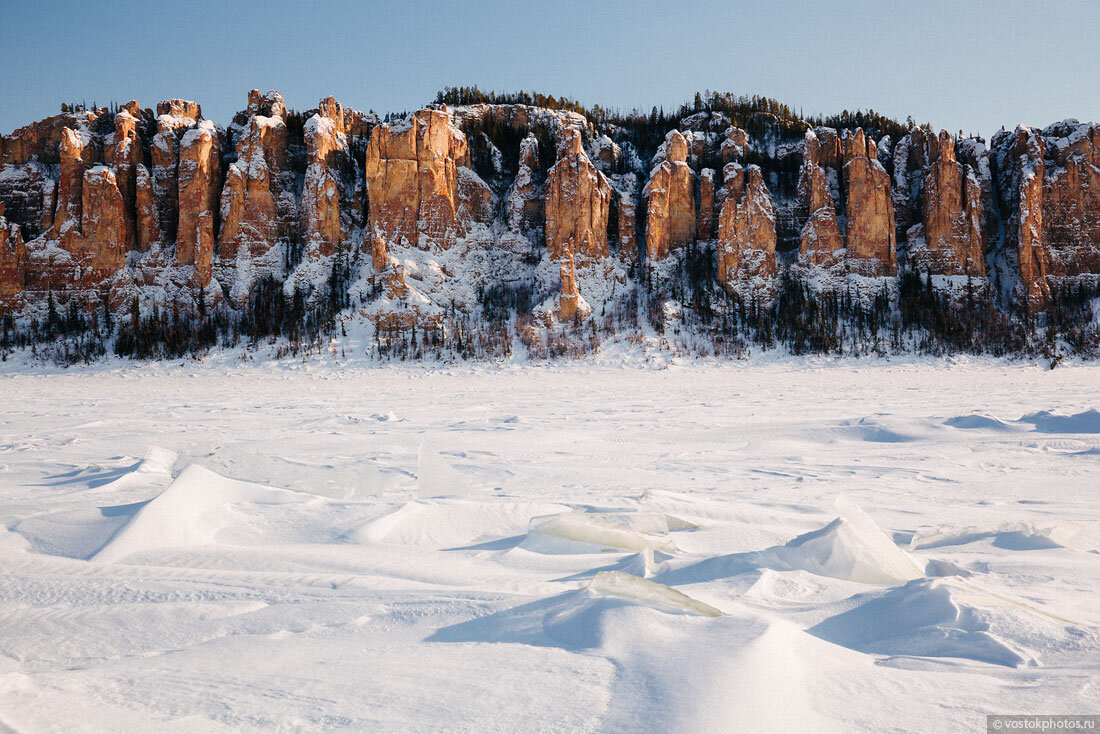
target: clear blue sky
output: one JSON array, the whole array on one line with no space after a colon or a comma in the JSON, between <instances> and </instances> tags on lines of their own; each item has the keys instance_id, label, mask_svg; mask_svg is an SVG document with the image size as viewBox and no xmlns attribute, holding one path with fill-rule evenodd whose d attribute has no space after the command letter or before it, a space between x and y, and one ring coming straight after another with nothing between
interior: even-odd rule
<instances>
[{"instance_id":1,"label":"clear blue sky","mask_svg":"<svg viewBox=\"0 0 1100 734\"><path fill-rule=\"evenodd\" d=\"M0 132L57 112L61 101L139 100L146 107L164 98L179 97L200 101L205 115L224 125L244 105L249 88L280 89L290 107L305 110L330 93L352 107L380 111L412 109L430 101L443 85L477 84L484 89L541 91L611 107L673 107L705 89L767 95L814 114L869 107L891 116L984 135L1019 122L1043 125L1066 117L1100 120L1100 0L929 0L925 2L824 0L810 2L703 0L682 3L479 0L472 2L282 2L124 0L100 1L0 0Z\"/></svg>"}]
</instances>

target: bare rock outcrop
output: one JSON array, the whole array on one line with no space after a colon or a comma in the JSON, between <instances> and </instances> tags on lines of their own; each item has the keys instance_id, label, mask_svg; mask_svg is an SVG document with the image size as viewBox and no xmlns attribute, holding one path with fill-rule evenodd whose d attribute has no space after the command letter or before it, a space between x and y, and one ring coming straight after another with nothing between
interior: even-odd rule
<instances>
[{"instance_id":1,"label":"bare rock outcrop","mask_svg":"<svg viewBox=\"0 0 1100 734\"><path fill-rule=\"evenodd\" d=\"M608 257L607 228L611 191L610 185L605 176L593 164L583 149L580 130L569 129L559 147L558 158L548 175L545 206L547 254L556 262L571 253L592 260Z\"/></svg>"},{"instance_id":2,"label":"bare rock outcrop","mask_svg":"<svg viewBox=\"0 0 1100 734\"><path fill-rule=\"evenodd\" d=\"M1052 163L1045 170L1044 193L1043 236L1049 250L1051 277L1070 277L1087 274L1100 274L1100 124L1080 124L1072 120L1050 126L1042 131Z\"/></svg>"},{"instance_id":3,"label":"bare rock outcrop","mask_svg":"<svg viewBox=\"0 0 1100 734\"><path fill-rule=\"evenodd\" d=\"M799 200L806 213L806 220L801 232L799 262L804 265L814 265L831 269L843 263L844 246L826 171L818 162L822 148L820 140L815 131L807 131L804 141L805 150L798 185ZM835 145L834 137L829 145Z\"/></svg>"},{"instance_id":4,"label":"bare rock outcrop","mask_svg":"<svg viewBox=\"0 0 1100 734\"><path fill-rule=\"evenodd\" d=\"M95 114L91 112L67 113L49 117L18 129L4 139L2 152L0 152L0 164L19 166L34 160L44 164L59 164L59 148L64 129L68 128L76 130L86 126L95 120Z\"/></svg>"},{"instance_id":5,"label":"bare rock outcrop","mask_svg":"<svg viewBox=\"0 0 1100 734\"><path fill-rule=\"evenodd\" d=\"M28 244L25 279L28 289L65 291L90 289L100 286L125 266L125 255L129 241L125 211L114 170L101 164L86 167L82 158L84 147L81 136L71 130L63 134L60 147L61 171L57 216L54 229Z\"/></svg>"},{"instance_id":6,"label":"bare rock outcrop","mask_svg":"<svg viewBox=\"0 0 1100 734\"><path fill-rule=\"evenodd\" d=\"M889 175L877 159L877 148L873 142L858 127L853 134L846 130L841 138L843 161L842 180L846 195L846 259L849 270L871 276L896 274L896 233Z\"/></svg>"},{"instance_id":7,"label":"bare rock outcrop","mask_svg":"<svg viewBox=\"0 0 1100 734\"><path fill-rule=\"evenodd\" d=\"M82 218L81 235L79 239L79 249L71 252L80 271L80 282L86 286L91 286L105 281L125 265L125 255L129 244L125 210L122 196L118 188L116 175L109 167L99 165L86 170L83 175L82 190Z\"/></svg>"},{"instance_id":8,"label":"bare rock outcrop","mask_svg":"<svg viewBox=\"0 0 1100 734\"><path fill-rule=\"evenodd\" d=\"M254 90L249 97L249 109L258 111L249 117L236 143L237 160L229 166L221 194L220 213L222 224L217 243L218 257L224 261L234 261L240 254L252 258L266 255L292 226L288 226L286 206L278 207L277 203L284 191L283 173L287 168L286 145L287 130L283 117L258 114L262 111L279 110L279 104L253 99L259 94Z\"/></svg>"},{"instance_id":9,"label":"bare rock outcrop","mask_svg":"<svg viewBox=\"0 0 1100 734\"><path fill-rule=\"evenodd\" d=\"M751 165L745 168L736 163L728 163L723 170L725 195L719 219L717 247L718 281L730 291L750 290L758 292L771 288L776 272L776 226L774 206L759 166Z\"/></svg>"},{"instance_id":10,"label":"bare rock outcrop","mask_svg":"<svg viewBox=\"0 0 1100 734\"><path fill-rule=\"evenodd\" d=\"M574 253L570 252L560 259L560 267L561 291L558 301L558 309L557 316L562 322L588 315L586 308L577 286Z\"/></svg>"},{"instance_id":11,"label":"bare rock outcrop","mask_svg":"<svg viewBox=\"0 0 1100 734\"><path fill-rule=\"evenodd\" d=\"M720 154L723 164L727 164L731 162L737 162L743 160L749 147L748 136L746 130L731 126L726 131L725 136L720 145Z\"/></svg>"},{"instance_id":12,"label":"bare rock outcrop","mask_svg":"<svg viewBox=\"0 0 1100 734\"><path fill-rule=\"evenodd\" d=\"M982 226L982 192L976 173L968 166L964 167L956 160L954 139L945 131L941 131L933 146L929 146L928 162L921 185L921 208L923 215L921 224L908 230L909 258L920 270L934 274L984 276L985 272Z\"/></svg>"},{"instance_id":13,"label":"bare rock outcrop","mask_svg":"<svg viewBox=\"0 0 1100 734\"><path fill-rule=\"evenodd\" d=\"M311 257L330 256L338 250L345 238L343 214L351 208L350 201L354 194L354 167L347 138L343 107L331 96L319 102L318 112L306 122L304 130L308 165L306 170L301 203L302 225L306 240L306 249Z\"/></svg>"},{"instance_id":14,"label":"bare rock outcrop","mask_svg":"<svg viewBox=\"0 0 1100 734\"><path fill-rule=\"evenodd\" d=\"M139 167L144 167L141 141L138 129L138 119L131 111L141 114L140 107L136 101L132 101L116 114L114 121L114 133L106 142L104 149L104 161L114 170L119 191L122 196L125 213L126 236L128 247L140 247L137 208L137 172ZM144 250L149 246L146 241Z\"/></svg>"},{"instance_id":15,"label":"bare rock outcrop","mask_svg":"<svg viewBox=\"0 0 1100 734\"><path fill-rule=\"evenodd\" d=\"M1041 307L1049 297L1052 284L1061 279L1100 274L1100 125L1067 120L1039 130L1020 125L1014 132L1001 131L993 139L993 157L1003 211L1011 212L1005 223L1005 245L1015 254L1022 295L1032 307Z\"/></svg>"},{"instance_id":16,"label":"bare rock outcrop","mask_svg":"<svg viewBox=\"0 0 1100 734\"><path fill-rule=\"evenodd\" d=\"M257 89L249 90L246 116L250 118L255 116L274 117L285 119L287 114L287 109L282 95L277 91L273 90L263 93Z\"/></svg>"},{"instance_id":17,"label":"bare rock outcrop","mask_svg":"<svg viewBox=\"0 0 1100 734\"><path fill-rule=\"evenodd\" d=\"M26 250L19 226L13 222L9 222L5 216L5 205L0 201L0 306L10 308L15 305L15 300L25 287Z\"/></svg>"},{"instance_id":18,"label":"bare rock outcrop","mask_svg":"<svg viewBox=\"0 0 1100 734\"><path fill-rule=\"evenodd\" d=\"M161 235L159 219L157 215L156 202L152 177L146 165L136 165L135 170L135 235L137 249L141 252L147 252L156 243L160 243Z\"/></svg>"},{"instance_id":19,"label":"bare rock outcrop","mask_svg":"<svg viewBox=\"0 0 1100 734\"><path fill-rule=\"evenodd\" d=\"M377 272L381 271L386 267L389 258L387 245L385 240L379 235L375 235L370 239L369 250L373 269Z\"/></svg>"},{"instance_id":20,"label":"bare rock outcrop","mask_svg":"<svg viewBox=\"0 0 1100 734\"><path fill-rule=\"evenodd\" d=\"M467 223L460 214L459 167L469 167L469 155L465 135L453 125L447 110L422 109L401 123L378 125L372 132L364 167L369 206L369 228L372 235L382 236L388 243L418 246L423 236L425 244L448 248L467 233Z\"/></svg>"},{"instance_id":21,"label":"bare rock outcrop","mask_svg":"<svg viewBox=\"0 0 1100 734\"><path fill-rule=\"evenodd\" d=\"M1046 143L1037 131L1020 125L1013 134L1000 133L992 140L999 157L1000 190L1005 211L1011 212L1006 222L1005 245L1014 251L1022 296L1031 307L1041 307L1050 294L1047 278L1050 268L1050 255L1044 239L1044 188Z\"/></svg>"},{"instance_id":22,"label":"bare rock outcrop","mask_svg":"<svg viewBox=\"0 0 1100 734\"><path fill-rule=\"evenodd\" d=\"M176 251L176 264L196 266L196 277L200 285L206 285L209 281L221 187L220 146L218 131L211 122L203 120L185 133L181 139L178 178L179 185L178 198L179 206Z\"/></svg>"},{"instance_id":23,"label":"bare rock outcrop","mask_svg":"<svg viewBox=\"0 0 1100 734\"><path fill-rule=\"evenodd\" d=\"M53 228L57 193L56 168L60 163L61 139L65 128L75 132L83 139L83 134L95 121L95 113L81 112L56 115L20 128L5 138L0 153L0 167L4 168L0 180L0 200L7 204L6 220L20 226L23 237L28 241Z\"/></svg>"},{"instance_id":24,"label":"bare rock outcrop","mask_svg":"<svg viewBox=\"0 0 1100 734\"><path fill-rule=\"evenodd\" d=\"M700 173L699 180L700 188L697 229L699 240L712 240L716 235L718 221L715 215L715 180L716 172L709 168L704 168Z\"/></svg>"},{"instance_id":25,"label":"bare rock outcrop","mask_svg":"<svg viewBox=\"0 0 1100 734\"><path fill-rule=\"evenodd\" d=\"M69 241L80 234L82 203L82 188L86 166L84 159L84 140L80 133L66 127L62 131L59 147L59 172L56 208L51 239L61 241L63 248L71 251L75 246Z\"/></svg>"},{"instance_id":26,"label":"bare rock outcrop","mask_svg":"<svg viewBox=\"0 0 1100 734\"><path fill-rule=\"evenodd\" d=\"M817 128L804 134L803 157L798 186L800 208L805 219L801 232L799 262L803 264L872 276L896 274L896 228L889 174L877 159L878 147L858 128L853 132L845 130L839 135L832 128Z\"/></svg>"},{"instance_id":27,"label":"bare rock outcrop","mask_svg":"<svg viewBox=\"0 0 1100 734\"><path fill-rule=\"evenodd\" d=\"M534 134L529 133L521 142L516 176L507 196L505 206L505 218L510 231L524 234L533 233L545 227L545 202L542 189L535 177L539 167L539 144Z\"/></svg>"},{"instance_id":28,"label":"bare rock outcrop","mask_svg":"<svg viewBox=\"0 0 1100 734\"><path fill-rule=\"evenodd\" d=\"M186 131L195 127L201 117L201 109L197 103L177 99L159 102L157 106L157 131L151 142L150 151L153 204L162 244L170 244L176 240L179 222L179 175L181 138Z\"/></svg>"},{"instance_id":29,"label":"bare rock outcrop","mask_svg":"<svg viewBox=\"0 0 1100 734\"><path fill-rule=\"evenodd\" d=\"M669 132L663 145L665 160L654 167L650 174L650 179L643 194L647 201L646 236L646 247L647 259L654 262L667 258L671 252L696 241L696 210L694 184L695 174L687 163L687 141L679 131L674 130Z\"/></svg>"},{"instance_id":30,"label":"bare rock outcrop","mask_svg":"<svg viewBox=\"0 0 1100 734\"><path fill-rule=\"evenodd\" d=\"M157 116L167 116L176 118L196 120L202 118L201 107L198 103L193 101L177 99L163 100L157 104L156 111Z\"/></svg>"}]
</instances>

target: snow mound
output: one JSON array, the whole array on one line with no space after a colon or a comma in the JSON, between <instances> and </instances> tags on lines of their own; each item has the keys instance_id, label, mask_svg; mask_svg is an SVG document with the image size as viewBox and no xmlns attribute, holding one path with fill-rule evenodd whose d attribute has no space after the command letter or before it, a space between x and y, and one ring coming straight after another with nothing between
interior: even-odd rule
<instances>
[{"instance_id":1,"label":"snow mound","mask_svg":"<svg viewBox=\"0 0 1100 734\"><path fill-rule=\"evenodd\" d=\"M634 551L659 550L671 552L678 550L669 535L669 526L667 516L661 513L639 512L605 513L568 512L531 518L528 530L528 538L523 542L526 548L546 553L597 552L604 548ZM575 544L584 544L580 549Z\"/></svg>"},{"instance_id":2,"label":"snow mound","mask_svg":"<svg viewBox=\"0 0 1100 734\"><path fill-rule=\"evenodd\" d=\"M1066 416L1043 411L1022 416L1018 422L1034 424L1036 432L1047 433L1084 433L1089 434L1100 433L1100 412L1095 409L1091 409L1072 415Z\"/></svg>"},{"instance_id":3,"label":"snow mound","mask_svg":"<svg viewBox=\"0 0 1100 734\"><path fill-rule=\"evenodd\" d=\"M294 500L294 493L223 477L196 464L191 464L158 496L141 507L107 544L93 556L93 560L115 562L137 553L155 549L216 545L219 532L234 522L232 505L243 503L277 504Z\"/></svg>"},{"instance_id":4,"label":"snow mound","mask_svg":"<svg viewBox=\"0 0 1100 734\"><path fill-rule=\"evenodd\" d=\"M1012 430L1012 427L996 418L980 414L972 414L968 415L952 417L944 421L943 424L950 427L967 430L992 430L1007 431Z\"/></svg>"},{"instance_id":5,"label":"snow mound","mask_svg":"<svg viewBox=\"0 0 1100 734\"><path fill-rule=\"evenodd\" d=\"M601 647L616 625L629 624L630 620L622 620L623 613L637 610L658 613L635 601L619 597L602 595L586 589L579 589L439 629L426 640L430 642L467 642L512 643L558 647L571 650L587 650Z\"/></svg>"},{"instance_id":6,"label":"snow mound","mask_svg":"<svg viewBox=\"0 0 1100 734\"><path fill-rule=\"evenodd\" d=\"M622 640L637 642L652 637L660 638L666 634L667 624L677 617L720 617L721 612L668 587L624 574L609 578L605 577L588 588L575 590L439 629L426 639L430 642L516 643L540 646L551 646L571 650L587 650L617 645Z\"/></svg>"},{"instance_id":7,"label":"snow mound","mask_svg":"<svg viewBox=\"0 0 1100 734\"><path fill-rule=\"evenodd\" d=\"M1031 523L1019 522L1008 522L997 525L957 527L938 527L918 531L913 537L910 543L910 549L915 550L965 544L981 540L992 538L994 546L1015 550L1030 550L1061 547L1072 548L1083 529L1077 523L1067 523L1043 527L1039 527Z\"/></svg>"},{"instance_id":8,"label":"snow mound","mask_svg":"<svg viewBox=\"0 0 1100 734\"><path fill-rule=\"evenodd\" d=\"M906 443L919 441L920 437L907 432L899 426L886 425L883 421L873 418L866 417L851 421L843 421L837 431L841 435L847 438L872 443Z\"/></svg>"},{"instance_id":9,"label":"snow mound","mask_svg":"<svg viewBox=\"0 0 1100 734\"><path fill-rule=\"evenodd\" d=\"M873 597L853 609L829 618L809 629L809 633L826 640L861 652L886 655L959 658L1012 667L1036 661L1019 642L1008 638L1033 634L1036 627L1048 626L1047 636L1058 636L1061 625L1024 606L985 593L963 582L953 579L919 579L880 595L862 595L856 599Z\"/></svg>"},{"instance_id":10,"label":"snow mound","mask_svg":"<svg viewBox=\"0 0 1100 734\"><path fill-rule=\"evenodd\" d=\"M145 505L144 501L125 505L109 506L51 513L28 518L15 525L14 530L28 542L30 549L37 553L85 560L91 557L113 538L124 525Z\"/></svg>"},{"instance_id":11,"label":"snow mound","mask_svg":"<svg viewBox=\"0 0 1100 734\"><path fill-rule=\"evenodd\" d=\"M721 611L668 586L620 571L602 571L597 573L589 584L588 589L597 593L628 599L652 606L670 608L710 618L723 616Z\"/></svg>"},{"instance_id":12,"label":"snow mound","mask_svg":"<svg viewBox=\"0 0 1100 734\"><path fill-rule=\"evenodd\" d=\"M865 583L890 585L904 583L924 576L922 571L859 507L841 495L836 501L839 517L821 529L798 536L785 545L760 552L764 560L772 560L793 570L803 570L818 575Z\"/></svg>"}]
</instances>

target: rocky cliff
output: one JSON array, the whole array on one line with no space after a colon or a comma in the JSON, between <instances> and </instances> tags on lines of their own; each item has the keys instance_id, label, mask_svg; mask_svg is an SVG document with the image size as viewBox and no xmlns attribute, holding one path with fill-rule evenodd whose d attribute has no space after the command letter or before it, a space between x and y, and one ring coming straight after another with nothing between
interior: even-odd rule
<instances>
[{"instance_id":1,"label":"rocky cliff","mask_svg":"<svg viewBox=\"0 0 1100 734\"><path fill-rule=\"evenodd\" d=\"M1051 284L1071 277L1100 273L1100 126L1069 120L1039 130L1021 125L1011 132L1003 131L994 136L992 160L1005 227L1004 247L1017 266L1024 292L1033 303L1041 303L1049 296Z\"/></svg>"},{"instance_id":2,"label":"rocky cliff","mask_svg":"<svg viewBox=\"0 0 1100 734\"><path fill-rule=\"evenodd\" d=\"M1006 301L1040 312L1064 282L1094 282L1100 271L1100 126L1067 121L1040 130L1023 126L996 134L988 150L983 141L916 128L889 136L858 125L832 127L772 118L751 119L752 134L723 112L697 111L655 137L651 121L632 129L573 111L520 104L433 105L387 123L326 98L304 114L289 109L279 93L254 91L227 128L205 118L198 103L173 98L144 109L135 101L117 108L65 112L0 136L0 307L17 318L38 316L48 298L99 308L214 306L247 311L259 285L267 282L306 302L353 303L378 326L405 328L474 316L489 303L487 293L523 292L549 323L582 320L642 282L661 289L679 266L707 273L733 297L770 301L784 272L803 278L816 289L888 288L900 271L976 282L995 278Z\"/></svg>"},{"instance_id":3,"label":"rocky cliff","mask_svg":"<svg viewBox=\"0 0 1100 734\"><path fill-rule=\"evenodd\" d=\"M724 192L719 224L717 246L718 280L726 289L765 293L772 289L776 272L776 225L774 208L771 197L764 183L762 171L759 166L750 165L746 170L736 163L729 163L723 168Z\"/></svg>"}]
</instances>

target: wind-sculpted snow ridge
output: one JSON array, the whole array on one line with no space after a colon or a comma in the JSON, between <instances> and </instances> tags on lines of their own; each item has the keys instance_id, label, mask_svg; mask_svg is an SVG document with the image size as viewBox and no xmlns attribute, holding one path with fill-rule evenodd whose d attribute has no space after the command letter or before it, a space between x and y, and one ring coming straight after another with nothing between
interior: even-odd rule
<instances>
[{"instance_id":1,"label":"wind-sculpted snow ridge","mask_svg":"<svg viewBox=\"0 0 1100 734\"><path fill-rule=\"evenodd\" d=\"M199 103L172 98L147 109L134 100L117 109L66 110L0 138L0 351L44 344L58 362L88 361L108 353L145 358L195 354L275 337L277 355L350 350L377 359L518 359L586 356L615 341L680 354L739 358L780 344L797 354L983 353L1042 356L1056 364L1063 355L1100 356L1100 327L1093 304L1100 295L1100 127L1070 119L1040 130L1022 126L986 142L857 115L866 126L824 127L790 113L738 116L717 93L674 118L590 113L520 104L434 104L386 122L326 97L305 113L289 109L280 92L251 90L246 107L225 128L203 117Z\"/></svg>"},{"instance_id":2,"label":"wind-sculpted snow ridge","mask_svg":"<svg viewBox=\"0 0 1100 734\"><path fill-rule=\"evenodd\" d=\"M840 496L835 503L841 516L820 530L799 536L785 545L764 554L780 564L822 575L865 583L890 584L903 583L923 576L923 571L881 531L865 513L847 498Z\"/></svg>"},{"instance_id":3,"label":"wind-sculpted snow ridge","mask_svg":"<svg viewBox=\"0 0 1100 734\"><path fill-rule=\"evenodd\" d=\"M861 509L844 496L838 496L835 503L840 516L822 528L801 535L782 545L758 551L710 558L669 569L666 573L658 575L658 579L678 584L712 580L762 568L780 571L805 571L816 575L869 584L887 585L904 583L925 576L922 567L897 546Z\"/></svg>"},{"instance_id":4,"label":"wind-sculpted snow ridge","mask_svg":"<svg viewBox=\"0 0 1100 734\"><path fill-rule=\"evenodd\" d=\"M93 558L98 561L119 561L131 556L152 550L218 545L220 532L233 522L234 515L233 506L245 503L271 504L300 502L301 498L292 492L225 478L199 466L192 464L183 470L162 493L142 507Z\"/></svg>"},{"instance_id":5,"label":"wind-sculpted snow ridge","mask_svg":"<svg viewBox=\"0 0 1100 734\"><path fill-rule=\"evenodd\" d=\"M1095 491L1098 434L1088 432L1098 368L1084 364L1054 371L967 360L951 367L911 361L874 367L814 362L643 370L592 367L341 370L304 365L181 363L137 371L114 369L7 374L0 444L0 723L16 731L406 731L979 731L989 711L1092 711L1100 678L1099 499Z\"/></svg>"},{"instance_id":6,"label":"wind-sculpted snow ridge","mask_svg":"<svg viewBox=\"0 0 1100 734\"><path fill-rule=\"evenodd\" d=\"M964 544L992 538L994 544L1000 547L1022 549L1035 549L1061 547L1072 548L1083 529L1078 524L1068 523L1039 527L1031 523L1009 522L992 526L946 527L923 529L914 534L909 547L914 550Z\"/></svg>"},{"instance_id":7,"label":"wind-sculpted snow ridge","mask_svg":"<svg viewBox=\"0 0 1100 734\"><path fill-rule=\"evenodd\" d=\"M852 610L827 619L806 631L821 638L859 651L884 655L962 658L1011 667L1038 662L1018 645L1004 639L1001 635L1019 636L1025 640L1038 633L1051 642L1068 636L1064 621L1049 619L1027 610L1025 606L988 595L966 583L952 579L923 579L895 588L882 595L871 594L861 595L861 604Z\"/></svg>"}]
</instances>

